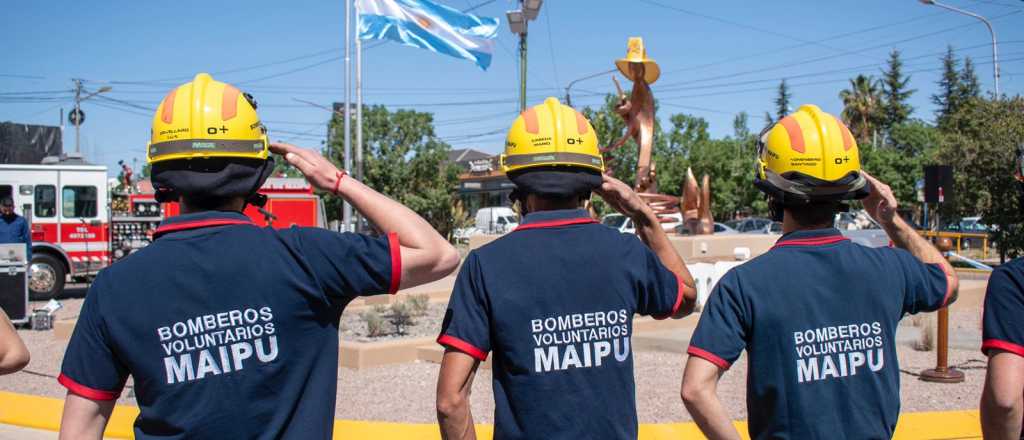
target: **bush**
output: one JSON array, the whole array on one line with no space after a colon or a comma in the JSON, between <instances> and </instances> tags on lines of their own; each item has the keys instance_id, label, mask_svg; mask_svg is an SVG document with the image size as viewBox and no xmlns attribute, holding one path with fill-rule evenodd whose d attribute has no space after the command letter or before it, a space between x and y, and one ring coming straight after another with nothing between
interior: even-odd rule
<instances>
[{"instance_id":1,"label":"bush","mask_svg":"<svg viewBox=\"0 0 1024 440\"><path fill-rule=\"evenodd\" d=\"M359 316L367 324L367 336L372 337L377 337L385 335L384 328L384 319L381 314L377 311L377 307L372 308L374 309L362 312Z\"/></svg>"},{"instance_id":2,"label":"bush","mask_svg":"<svg viewBox=\"0 0 1024 440\"><path fill-rule=\"evenodd\" d=\"M412 316L422 316L426 314L429 306L430 297L426 294L419 294L417 295L410 295L406 300L411 310Z\"/></svg>"},{"instance_id":3,"label":"bush","mask_svg":"<svg viewBox=\"0 0 1024 440\"><path fill-rule=\"evenodd\" d=\"M412 319L412 315L411 306L406 302L402 301L393 303L390 308L389 321L395 328L395 332L399 335L405 335L407 327L416 324Z\"/></svg>"}]
</instances>

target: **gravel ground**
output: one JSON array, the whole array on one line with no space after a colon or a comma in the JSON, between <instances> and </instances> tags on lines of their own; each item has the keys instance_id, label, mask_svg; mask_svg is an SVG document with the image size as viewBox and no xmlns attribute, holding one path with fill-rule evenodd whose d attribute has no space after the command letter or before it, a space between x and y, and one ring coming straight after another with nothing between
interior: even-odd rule
<instances>
[{"instance_id":1,"label":"gravel ground","mask_svg":"<svg viewBox=\"0 0 1024 440\"><path fill-rule=\"evenodd\" d=\"M431 423L435 421L434 396L438 364L417 362L362 370L339 369L336 417L344 419ZM950 364L961 367L967 380L960 384L937 384L922 382L915 377L920 371L935 366L935 352L917 352L902 344L898 349L901 371L902 411L927 411L977 408L985 372L984 356L978 350L950 349ZM685 355L659 352L636 352L635 359L638 410L641 422L652 423L687 421L691 419L679 400L678 393ZM18 331L32 352L32 361L25 371L0 378L0 390L62 398L66 392L55 380L66 345L66 341L57 341L50 332ZM746 419L745 394L746 359L742 356L723 377L720 386L720 396L733 419ZM473 387L472 406L477 422L492 422L493 407L490 370L479 370ZM964 302L954 307L951 313L951 333L957 329L980 331L980 301L964 298ZM61 298L64 308L57 313L60 320L78 316L85 290L72 288L70 297ZM428 314L415 329L417 333L436 335L444 305L431 304ZM343 332L358 339L358 330L366 327L353 312L343 317ZM130 405L135 404L130 387L118 402Z\"/></svg>"}]
</instances>

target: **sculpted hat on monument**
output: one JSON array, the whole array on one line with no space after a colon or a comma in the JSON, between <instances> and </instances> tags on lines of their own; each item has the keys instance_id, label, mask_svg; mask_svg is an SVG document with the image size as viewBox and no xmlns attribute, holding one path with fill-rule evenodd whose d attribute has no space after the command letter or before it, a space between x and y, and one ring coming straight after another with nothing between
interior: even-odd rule
<instances>
[{"instance_id":1,"label":"sculpted hat on monument","mask_svg":"<svg viewBox=\"0 0 1024 440\"><path fill-rule=\"evenodd\" d=\"M632 81L636 81L630 71L629 64L634 63L642 63L644 66L644 81L648 84L653 84L660 77L660 68L655 60L648 58L646 52L642 37L630 37L628 41L628 45L626 57L615 61L615 63L621 73Z\"/></svg>"}]
</instances>

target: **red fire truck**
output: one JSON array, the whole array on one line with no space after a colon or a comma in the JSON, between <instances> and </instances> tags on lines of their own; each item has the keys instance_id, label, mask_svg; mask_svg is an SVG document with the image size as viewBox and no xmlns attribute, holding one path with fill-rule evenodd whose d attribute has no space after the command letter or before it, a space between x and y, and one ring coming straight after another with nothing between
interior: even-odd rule
<instances>
[{"instance_id":1,"label":"red fire truck","mask_svg":"<svg viewBox=\"0 0 1024 440\"><path fill-rule=\"evenodd\" d=\"M61 292L67 280L87 280L100 270L151 243L153 230L165 216L177 215L180 211L176 203L158 205L151 194L134 194L127 197L129 208L112 212L106 166L58 163L45 165L0 164L0 197L9 196L13 198L17 212L29 220L33 240L29 282L30 293L33 299L48 299ZM326 218L323 204L310 185L303 178L270 178L260 190L270 199L263 210L247 207L245 213L259 225L276 227L305 226L326 227Z\"/></svg>"}]
</instances>

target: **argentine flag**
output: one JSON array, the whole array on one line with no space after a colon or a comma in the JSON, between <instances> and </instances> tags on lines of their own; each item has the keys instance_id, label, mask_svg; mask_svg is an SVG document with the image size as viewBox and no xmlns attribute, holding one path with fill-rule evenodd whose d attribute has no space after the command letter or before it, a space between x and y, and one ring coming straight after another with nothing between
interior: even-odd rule
<instances>
[{"instance_id":1,"label":"argentine flag","mask_svg":"<svg viewBox=\"0 0 1024 440\"><path fill-rule=\"evenodd\" d=\"M475 16L426 0L357 0L359 33L359 38L365 40L392 40L403 44L473 61L485 71L490 65L499 22L496 18Z\"/></svg>"}]
</instances>

